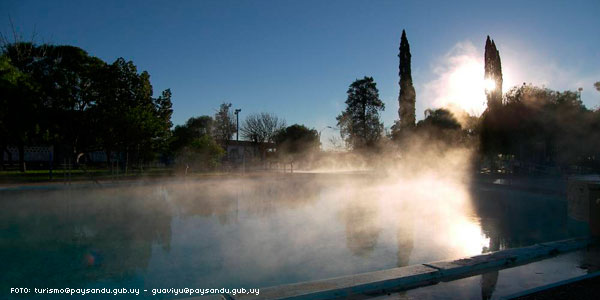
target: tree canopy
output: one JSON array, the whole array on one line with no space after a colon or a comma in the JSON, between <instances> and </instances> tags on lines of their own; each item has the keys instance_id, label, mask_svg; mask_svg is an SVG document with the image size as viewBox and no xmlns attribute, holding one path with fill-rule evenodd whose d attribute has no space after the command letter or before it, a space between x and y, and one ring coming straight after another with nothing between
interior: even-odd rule
<instances>
[{"instance_id":1,"label":"tree canopy","mask_svg":"<svg viewBox=\"0 0 600 300\"><path fill-rule=\"evenodd\" d=\"M258 143L270 142L274 142L274 137L279 131L285 127L285 121L274 114L265 112L258 114L252 114L247 116L241 128L242 134L245 139Z\"/></svg>"},{"instance_id":2,"label":"tree canopy","mask_svg":"<svg viewBox=\"0 0 600 300\"><path fill-rule=\"evenodd\" d=\"M511 154L522 161L527 161L539 164L555 164L566 166L573 164L587 165L598 163L589 161L598 154L600 121L599 112L587 109L580 100L579 93L571 91L560 92L530 85L516 86L505 94L503 104L497 111L486 111L482 117L481 140L481 150L488 155L502 154Z\"/></svg>"},{"instance_id":3,"label":"tree canopy","mask_svg":"<svg viewBox=\"0 0 600 300\"><path fill-rule=\"evenodd\" d=\"M313 152L318 151L320 146L319 135L315 129L310 129L303 125L295 124L281 130L275 135L274 140L277 146L277 152L279 156L292 161L298 160Z\"/></svg>"},{"instance_id":4,"label":"tree canopy","mask_svg":"<svg viewBox=\"0 0 600 300\"><path fill-rule=\"evenodd\" d=\"M340 128L340 134L350 148L357 150L371 148L375 146L381 137L383 132L383 123L380 122L379 111L383 111L385 107L384 103L379 99L379 93L373 78L364 76L364 78L353 82L350 86L347 92L346 109L336 118L338 127Z\"/></svg>"},{"instance_id":5,"label":"tree canopy","mask_svg":"<svg viewBox=\"0 0 600 300\"><path fill-rule=\"evenodd\" d=\"M21 161L23 145L34 144L47 144L55 146L55 150L77 159L84 153L101 149L105 150L109 162L114 151L125 153L134 160L143 160L152 159L160 147L164 147L170 133L172 108L171 91L167 89L157 98L152 98L153 92L149 74L145 72L138 73L136 66L131 62L120 58L111 64L107 64L98 58L89 55L86 51L74 46L36 45L29 43L15 43L4 45L1 56L3 75L2 92L9 96L4 99L8 114L0 116L3 128L10 128L10 134L3 134L1 146L3 151L7 144L19 145Z\"/></svg>"},{"instance_id":6,"label":"tree canopy","mask_svg":"<svg viewBox=\"0 0 600 300\"><path fill-rule=\"evenodd\" d=\"M220 142L223 145L229 140L233 137L233 135L236 131L236 125L234 121L233 113L230 109L232 105L231 103L222 103L219 109L216 113L214 117L214 129L213 133L216 140Z\"/></svg>"}]
</instances>

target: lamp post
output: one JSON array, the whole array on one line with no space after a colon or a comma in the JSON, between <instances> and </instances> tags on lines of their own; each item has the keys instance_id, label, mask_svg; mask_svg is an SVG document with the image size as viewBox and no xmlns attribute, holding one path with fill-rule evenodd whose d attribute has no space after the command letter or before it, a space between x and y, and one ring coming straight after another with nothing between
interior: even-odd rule
<instances>
[{"instance_id":1,"label":"lamp post","mask_svg":"<svg viewBox=\"0 0 600 300\"><path fill-rule=\"evenodd\" d=\"M241 109L235 109L234 114L235 112L236 118L236 141L239 141L239 112L241 112Z\"/></svg>"}]
</instances>

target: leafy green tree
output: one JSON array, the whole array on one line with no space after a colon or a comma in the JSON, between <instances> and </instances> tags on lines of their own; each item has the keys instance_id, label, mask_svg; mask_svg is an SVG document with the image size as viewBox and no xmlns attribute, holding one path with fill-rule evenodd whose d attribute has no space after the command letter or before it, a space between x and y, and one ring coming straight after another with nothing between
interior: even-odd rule
<instances>
[{"instance_id":1,"label":"leafy green tree","mask_svg":"<svg viewBox=\"0 0 600 300\"><path fill-rule=\"evenodd\" d=\"M53 144L56 151L61 152L66 157L78 158L84 153L104 148L110 163L113 150L125 154L127 162L131 158L140 161L153 158L156 151L165 147L170 134L172 109L171 90L165 90L159 98L154 98L149 74L145 72L138 74L135 65L120 58L110 65L77 47L68 46L43 45L39 46L29 43L3 44L2 53L2 67L6 74L24 74L17 76L10 75L18 80L11 81L4 80L3 88L8 96L3 99L6 108L9 113L2 117L4 132L1 143L18 145L22 170L24 148L25 144ZM7 66L13 66L15 70L9 72Z\"/></svg>"},{"instance_id":2,"label":"leafy green tree","mask_svg":"<svg viewBox=\"0 0 600 300\"><path fill-rule=\"evenodd\" d=\"M234 119L233 114L230 109L232 105L231 103L222 103L219 109L214 117L214 131L213 133L216 140L225 146L227 142L231 139L236 130L236 125Z\"/></svg>"},{"instance_id":3,"label":"leafy green tree","mask_svg":"<svg viewBox=\"0 0 600 300\"><path fill-rule=\"evenodd\" d=\"M0 107L5 108L0 111L0 170L4 170L4 156L9 140L10 126L8 106L13 100L15 96L17 87L17 82L20 75L21 75L15 67L10 64L10 60L6 55L0 56L0 92L3 96L0 99Z\"/></svg>"},{"instance_id":4,"label":"leafy green tree","mask_svg":"<svg viewBox=\"0 0 600 300\"><path fill-rule=\"evenodd\" d=\"M225 150L209 135L205 134L200 137L193 139L190 144L177 151L176 162L181 168L192 169L189 171L198 171L213 170L219 166L222 158L225 154Z\"/></svg>"},{"instance_id":5,"label":"leafy green tree","mask_svg":"<svg viewBox=\"0 0 600 300\"><path fill-rule=\"evenodd\" d=\"M21 172L25 172L24 153L24 149L25 145L32 142L39 134L41 130L39 121L42 114L40 99L38 91L38 87L31 77L27 74L22 72L12 64L10 57L5 52L0 58L0 95L0 104L3 109L0 112L0 155L2 159L0 162L0 168L3 168L3 159L6 148L8 144L17 145L19 154L19 164Z\"/></svg>"},{"instance_id":6,"label":"leafy green tree","mask_svg":"<svg viewBox=\"0 0 600 300\"><path fill-rule=\"evenodd\" d=\"M33 68L33 75L40 86L44 103L45 119L45 127L50 138L48 142L57 145L64 145L67 155L74 157L81 153L96 149L96 138L91 134L93 117L90 113L90 108L94 106L97 98L97 92L94 88L94 82L100 70L104 67L105 63L98 58L90 56L82 49L71 46L59 46L45 45L43 54L38 59Z\"/></svg>"},{"instance_id":7,"label":"leafy green tree","mask_svg":"<svg viewBox=\"0 0 600 300\"><path fill-rule=\"evenodd\" d=\"M99 95L94 112L99 141L105 150L109 164L114 150L124 153L126 166L129 161L144 161L154 158L157 147L165 142L168 137L171 124L170 117L172 113L170 89L166 91L157 99L152 98L153 93L149 74L145 71L139 74L135 65L131 61L127 62L123 58L119 58L112 64L105 67L97 88Z\"/></svg>"},{"instance_id":8,"label":"leafy green tree","mask_svg":"<svg viewBox=\"0 0 600 300\"><path fill-rule=\"evenodd\" d=\"M170 146L173 153L174 153L191 144L193 140L200 138L205 135L212 136L214 121L210 116L201 116L199 117L193 117L187 120L186 124L175 126L172 135L171 144Z\"/></svg>"},{"instance_id":9,"label":"leafy green tree","mask_svg":"<svg viewBox=\"0 0 600 300\"><path fill-rule=\"evenodd\" d=\"M169 143L171 139L171 128L173 125L171 119L173 111L172 106L172 99L171 101L172 94L170 89L166 89L160 94L162 95L155 99L156 113L156 119L159 124L157 133L158 137L156 140L156 147L159 152L164 154L168 154L169 148Z\"/></svg>"},{"instance_id":10,"label":"leafy green tree","mask_svg":"<svg viewBox=\"0 0 600 300\"><path fill-rule=\"evenodd\" d=\"M285 160L293 162L304 158L308 155L319 150L320 144L318 132L314 129L310 129L303 125L295 124L281 130L275 135L274 140L277 146L277 155Z\"/></svg>"},{"instance_id":11,"label":"leafy green tree","mask_svg":"<svg viewBox=\"0 0 600 300\"><path fill-rule=\"evenodd\" d=\"M382 135L383 131L383 124L380 120L379 116L379 112L385 109L384 103L379 98L378 90L372 77L364 77L364 78L353 82L350 86L347 92L346 108L336 119L342 137L350 148L357 150L371 148L375 147Z\"/></svg>"}]
</instances>

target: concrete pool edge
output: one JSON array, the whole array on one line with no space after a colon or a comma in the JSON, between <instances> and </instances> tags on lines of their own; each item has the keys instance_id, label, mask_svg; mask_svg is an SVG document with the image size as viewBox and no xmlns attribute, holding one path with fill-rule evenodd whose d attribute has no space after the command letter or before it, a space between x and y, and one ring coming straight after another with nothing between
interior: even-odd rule
<instances>
[{"instance_id":1,"label":"concrete pool edge","mask_svg":"<svg viewBox=\"0 0 600 300\"><path fill-rule=\"evenodd\" d=\"M559 281L554 283L548 284L534 288L528 289L520 292L514 293L504 297L498 298L501 300L508 300L515 299L520 297L532 295L541 292L555 288L562 287L569 284L583 281L589 279L595 278L600 276L600 272L594 272L596 273L587 274L568 279Z\"/></svg>"},{"instance_id":2,"label":"concrete pool edge","mask_svg":"<svg viewBox=\"0 0 600 300\"><path fill-rule=\"evenodd\" d=\"M585 237L569 239L537 244L526 247L510 249L458 259L453 259L370 272L315 281L296 283L260 289L260 295L222 295L226 299L331 299L355 296L380 295L392 292L430 285L438 282L454 280L484 273L488 271L513 267L553 257L557 255L584 248L594 243L596 239ZM202 297L193 297L188 299L206 299Z\"/></svg>"}]
</instances>

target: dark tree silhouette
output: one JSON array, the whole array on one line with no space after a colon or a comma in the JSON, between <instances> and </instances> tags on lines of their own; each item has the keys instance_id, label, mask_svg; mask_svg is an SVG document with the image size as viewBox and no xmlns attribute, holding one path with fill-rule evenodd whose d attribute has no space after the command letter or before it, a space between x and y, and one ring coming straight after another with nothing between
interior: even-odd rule
<instances>
[{"instance_id":1,"label":"dark tree silhouette","mask_svg":"<svg viewBox=\"0 0 600 300\"><path fill-rule=\"evenodd\" d=\"M530 85L524 85L510 89L504 97L504 103L492 111L486 111L481 130L481 151L493 160L499 154L511 157L526 165L537 166L557 166L565 170L574 166L582 166L590 168L598 168L599 146L600 114L596 111L588 110L581 101L578 92L570 91L559 92Z\"/></svg>"},{"instance_id":2,"label":"dark tree silhouette","mask_svg":"<svg viewBox=\"0 0 600 300\"><path fill-rule=\"evenodd\" d=\"M274 139L277 146L277 155L285 160L294 162L294 161L302 159L307 155L318 150L320 145L318 132L314 129L310 129L303 125L295 124L281 130L276 134Z\"/></svg>"},{"instance_id":3,"label":"dark tree silhouette","mask_svg":"<svg viewBox=\"0 0 600 300\"><path fill-rule=\"evenodd\" d=\"M490 90L486 90L487 100L487 106L490 110L498 106L502 103L502 83L503 85L501 62L499 51L497 50L495 42L487 36L485 47L485 51L484 56L485 57L484 66L485 73L484 77L486 80L490 80L494 82L494 87Z\"/></svg>"},{"instance_id":4,"label":"dark tree silhouette","mask_svg":"<svg viewBox=\"0 0 600 300\"><path fill-rule=\"evenodd\" d=\"M464 145L470 143L469 133L467 130L463 130L453 113L446 109L427 109L425 112L425 118L417 123L415 131L419 138L423 138L431 142L431 141L442 142L447 145Z\"/></svg>"},{"instance_id":5,"label":"dark tree silhouette","mask_svg":"<svg viewBox=\"0 0 600 300\"><path fill-rule=\"evenodd\" d=\"M261 113L259 114L252 114L247 116L243 124L241 129L243 137L246 139L256 143L273 142L276 134L285 127L285 121L279 118L275 115L271 113Z\"/></svg>"},{"instance_id":6,"label":"dark tree silhouette","mask_svg":"<svg viewBox=\"0 0 600 300\"><path fill-rule=\"evenodd\" d=\"M353 82L350 86L347 92L346 109L336 118L338 127L340 128L340 134L350 148L357 150L375 147L382 135L384 125L380 122L379 111L384 111L385 105L379 98L378 90L372 77L364 77L364 78Z\"/></svg>"},{"instance_id":7,"label":"dark tree silhouette","mask_svg":"<svg viewBox=\"0 0 600 300\"><path fill-rule=\"evenodd\" d=\"M426 118L419 122L419 126L432 126L443 129L460 129L461 127L460 123L456 119L449 110L445 109L437 109L433 110L428 108L425 112Z\"/></svg>"},{"instance_id":8,"label":"dark tree silhouette","mask_svg":"<svg viewBox=\"0 0 600 300\"><path fill-rule=\"evenodd\" d=\"M22 172L25 172L24 155L24 146L38 136L39 131L42 112L38 87L30 76L22 72L12 65L10 58L6 55L1 55L0 60L0 103L1 110L0 111L0 169L2 169L4 164L4 153L8 145L17 145L19 152L19 167Z\"/></svg>"},{"instance_id":9,"label":"dark tree silhouette","mask_svg":"<svg viewBox=\"0 0 600 300\"><path fill-rule=\"evenodd\" d=\"M152 159L157 150L165 147L170 133L172 108L170 89L166 90L159 98L153 98L150 76L147 72L138 73L134 64L121 58L109 65L98 58L91 56L84 50L74 46L36 45L29 43L3 44L2 53L3 61L14 67L22 75L16 89L11 90L11 96L4 98L9 115L20 117L2 121L11 127L8 143L19 148L21 169L24 170L23 156L25 145L54 145L55 160L59 154L65 158L73 158L74 163L85 153L105 148L110 165L111 151L125 152L128 162L130 157L138 161ZM0 142L0 149L5 142L3 137Z\"/></svg>"},{"instance_id":10,"label":"dark tree silhouette","mask_svg":"<svg viewBox=\"0 0 600 300\"><path fill-rule=\"evenodd\" d=\"M399 116L400 126L399 130L404 130L413 128L415 125L415 111L416 95L412 80L411 71L411 59L410 46L406 37L405 31L403 29L399 50L399 73L400 81L399 79L400 91L398 100L399 102Z\"/></svg>"}]
</instances>

